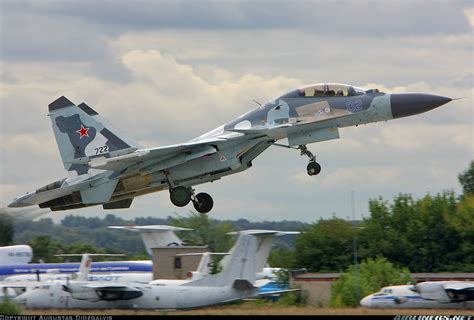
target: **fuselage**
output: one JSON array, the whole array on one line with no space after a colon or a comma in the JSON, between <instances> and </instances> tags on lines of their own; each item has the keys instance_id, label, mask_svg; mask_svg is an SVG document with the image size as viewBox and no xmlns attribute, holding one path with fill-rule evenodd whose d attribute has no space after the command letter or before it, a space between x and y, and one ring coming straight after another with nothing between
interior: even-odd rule
<instances>
[{"instance_id":1,"label":"fuselage","mask_svg":"<svg viewBox=\"0 0 474 320\"><path fill-rule=\"evenodd\" d=\"M413 290L415 286L411 285L400 285L398 286L391 286L382 288L379 292L370 295L364 298L360 302L360 306L371 308L422 308L429 309L433 308L454 309L474 309L474 301L452 302L443 302L433 299L425 299L417 292Z\"/></svg>"},{"instance_id":2,"label":"fuselage","mask_svg":"<svg viewBox=\"0 0 474 320\"><path fill-rule=\"evenodd\" d=\"M243 290L236 290L230 286L216 287L165 286L161 285L149 285L135 284L134 287L141 290L141 294L138 298L112 300L108 301L100 300L98 296L91 296L75 298L72 294L63 290L62 283L58 282L44 283L41 287L18 296L16 300L21 303L27 308L51 308L58 309L69 308L92 309L167 309L193 308L217 304L254 296L258 294L257 289Z\"/></svg>"},{"instance_id":3,"label":"fuselage","mask_svg":"<svg viewBox=\"0 0 474 320\"><path fill-rule=\"evenodd\" d=\"M189 187L217 180L225 176L243 171L251 167L254 159L279 139L288 139L288 146L297 146L339 138L338 128L394 119L421 113L435 108L450 101L450 98L428 94L414 93L403 93L391 94L380 92L376 89L368 90L341 84L319 84L301 88L282 95L235 119L188 142L203 145L191 154L184 153L167 158L145 160L131 165L117 175L118 182L110 198L109 203L127 200L137 196L170 188L170 181L175 185ZM107 170L91 169L85 174L60 180L16 199L10 206L24 206L37 204L42 208L49 208L54 211L72 209L100 204L83 201L80 192L89 179L98 175L113 177ZM55 192L53 197L51 190L66 188L63 196L57 197L62 192ZM146 155L147 149L134 151Z\"/></svg>"},{"instance_id":4,"label":"fuselage","mask_svg":"<svg viewBox=\"0 0 474 320\"><path fill-rule=\"evenodd\" d=\"M42 275L46 275L50 272L64 275L71 274L79 270L80 263L31 263L33 264L9 265L0 266L0 280L8 277L24 275L29 277L27 278L18 279L21 281L27 281L32 277L36 278L37 271L42 279ZM107 262L93 262L91 268L92 276L103 274L118 273L152 273L152 261L109 261Z\"/></svg>"}]
</instances>

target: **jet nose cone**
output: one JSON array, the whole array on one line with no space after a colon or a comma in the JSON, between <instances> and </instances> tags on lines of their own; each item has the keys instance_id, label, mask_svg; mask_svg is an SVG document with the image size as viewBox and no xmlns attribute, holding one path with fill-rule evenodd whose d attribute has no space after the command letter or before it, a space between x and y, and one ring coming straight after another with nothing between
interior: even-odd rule
<instances>
[{"instance_id":1,"label":"jet nose cone","mask_svg":"<svg viewBox=\"0 0 474 320\"><path fill-rule=\"evenodd\" d=\"M399 94L391 94L391 106L392 114L393 118L398 118L417 114L425 112L431 110L447 103L453 99L447 97L435 95L418 93L401 93Z\"/></svg>"}]
</instances>

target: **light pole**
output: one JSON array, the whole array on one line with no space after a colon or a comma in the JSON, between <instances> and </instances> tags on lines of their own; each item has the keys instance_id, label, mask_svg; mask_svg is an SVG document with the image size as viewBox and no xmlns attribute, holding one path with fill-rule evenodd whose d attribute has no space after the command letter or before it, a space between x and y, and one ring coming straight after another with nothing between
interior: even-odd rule
<instances>
[{"instance_id":1,"label":"light pole","mask_svg":"<svg viewBox=\"0 0 474 320\"><path fill-rule=\"evenodd\" d=\"M360 301L360 295L359 274L358 266L357 251L357 229L355 221L355 201L354 190L351 190L351 200L352 218L353 240L353 258L355 277L355 293L356 301Z\"/></svg>"}]
</instances>

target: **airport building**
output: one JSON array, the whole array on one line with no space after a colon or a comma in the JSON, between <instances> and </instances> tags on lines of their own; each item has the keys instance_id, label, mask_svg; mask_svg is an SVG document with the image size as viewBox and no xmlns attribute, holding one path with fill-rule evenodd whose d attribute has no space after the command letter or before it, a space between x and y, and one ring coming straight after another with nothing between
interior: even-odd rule
<instances>
[{"instance_id":1,"label":"airport building","mask_svg":"<svg viewBox=\"0 0 474 320\"><path fill-rule=\"evenodd\" d=\"M175 280L186 279L188 272L197 270L200 261L202 256L200 255L187 255L181 256L182 254L199 253L209 252L209 248L206 246L161 246L152 248L153 255L153 279L171 279Z\"/></svg>"}]
</instances>

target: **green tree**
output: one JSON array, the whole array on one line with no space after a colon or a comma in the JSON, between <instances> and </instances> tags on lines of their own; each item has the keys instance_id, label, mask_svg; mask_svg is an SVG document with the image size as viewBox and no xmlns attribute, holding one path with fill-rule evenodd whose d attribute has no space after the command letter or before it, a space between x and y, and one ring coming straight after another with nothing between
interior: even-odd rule
<instances>
[{"instance_id":1,"label":"green tree","mask_svg":"<svg viewBox=\"0 0 474 320\"><path fill-rule=\"evenodd\" d=\"M272 267L287 268L287 269L295 267L299 267L294 263L294 250L293 250L287 246L281 245L277 245L272 248L270 254L268 261L268 264Z\"/></svg>"},{"instance_id":2,"label":"green tree","mask_svg":"<svg viewBox=\"0 0 474 320\"><path fill-rule=\"evenodd\" d=\"M467 194L459 200L455 214L447 215L446 223L446 227L451 229L456 236L456 241L458 241L456 249L446 253L446 260L448 260L446 271L457 272L471 272L474 268L474 195Z\"/></svg>"},{"instance_id":3,"label":"green tree","mask_svg":"<svg viewBox=\"0 0 474 320\"><path fill-rule=\"evenodd\" d=\"M334 218L327 220L320 220L304 230L295 240L295 250L294 255L295 265L299 267L304 267L311 271L328 272L341 271L347 268L352 262L353 238L353 227L351 223L342 219Z\"/></svg>"},{"instance_id":4,"label":"green tree","mask_svg":"<svg viewBox=\"0 0 474 320\"><path fill-rule=\"evenodd\" d=\"M353 265L349 267L347 272L343 274L332 286L332 292L330 305L334 307L357 307L361 298L372 293L376 292L385 286L404 284L408 283L410 279L410 274L408 269L401 269L397 268L385 258L378 258L374 260L369 259L361 263L357 268Z\"/></svg>"},{"instance_id":5,"label":"green tree","mask_svg":"<svg viewBox=\"0 0 474 320\"><path fill-rule=\"evenodd\" d=\"M23 308L17 303L11 301L7 298L4 298L0 303L0 315L5 315L12 316L21 315L23 311Z\"/></svg>"},{"instance_id":6,"label":"green tree","mask_svg":"<svg viewBox=\"0 0 474 320\"><path fill-rule=\"evenodd\" d=\"M29 244L32 248L34 255L34 262L40 262L40 260L47 262L58 262L61 260L54 256L57 254L63 253L63 249L61 245L53 240L51 238L49 235L43 235L37 237L32 240Z\"/></svg>"},{"instance_id":7,"label":"green tree","mask_svg":"<svg viewBox=\"0 0 474 320\"><path fill-rule=\"evenodd\" d=\"M12 224L12 219L6 214L0 214L0 246L7 246L13 243L14 229L13 222Z\"/></svg>"},{"instance_id":8,"label":"green tree","mask_svg":"<svg viewBox=\"0 0 474 320\"><path fill-rule=\"evenodd\" d=\"M446 191L435 196L427 195L421 199L414 200L411 195L401 194L396 197L391 205L381 199L369 201L371 216L363 221L361 230L359 234L359 254L362 259L381 257L385 257L398 266L406 266L415 272L433 272L450 270L455 261L462 261L469 258L456 255L464 241L465 235L455 230L448 220L452 220L454 224L459 214L458 209L458 201L453 191Z\"/></svg>"},{"instance_id":9,"label":"green tree","mask_svg":"<svg viewBox=\"0 0 474 320\"><path fill-rule=\"evenodd\" d=\"M208 245L211 252L228 252L234 241L227 233L232 232L233 228L229 223L223 222L211 221L208 215L197 213L191 211L187 218L178 215L173 219L172 224L176 226L194 229L190 231L179 232L179 236L186 241L188 245Z\"/></svg>"},{"instance_id":10,"label":"green tree","mask_svg":"<svg viewBox=\"0 0 474 320\"><path fill-rule=\"evenodd\" d=\"M462 185L464 194L474 194L474 161L471 161L469 168L464 171L463 173L459 174L458 178L461 185Z\"/></svg>"}]
</instances>

